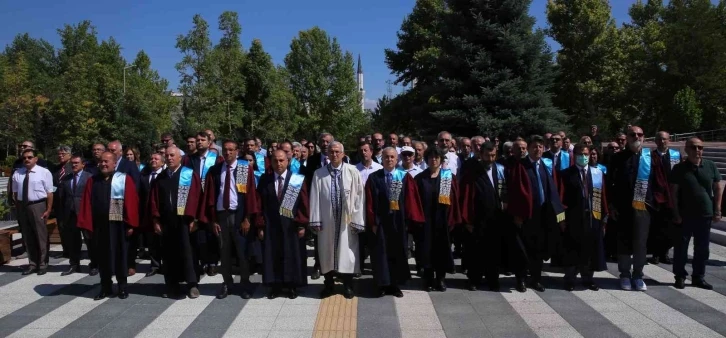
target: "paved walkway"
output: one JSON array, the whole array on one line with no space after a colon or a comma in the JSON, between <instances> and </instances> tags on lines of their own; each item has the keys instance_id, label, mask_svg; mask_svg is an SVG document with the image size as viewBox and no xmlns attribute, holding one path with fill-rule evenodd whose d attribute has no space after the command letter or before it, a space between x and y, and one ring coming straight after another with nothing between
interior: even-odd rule
<instances>
[{"instance_id":1,"label":"paved walkway","mask_svg":"<svg viewBox=\"0 0 726 338\"><path fill-rule=\"evenodd\" d=\"M203 278L200 285L201 298L176 301L160 298L163 287L163 276L143 277L149 262L141 261L140 272L129 279L131 296L126 301L115 298L98 301L91 300L98 291L99 278L81 274L60 277L60 272L67 268L68 260L52 260L49 274L21 276L19 270L27 260L19 258L0 268L0 337L361 337L381 338L412 337L418 338L437 337L720 337L726 335L726 248L712 244L707 280L715 286L714 292L689 287L680 291L671 286L673 279L668 265L647 266L645 270L649 290L643 293L619 291L616 265L609 263L609 270L595 274L602 291L594 292L580 288L573 292L562 291L561 271L548 269L543 281L548 291L519 293L513 290L514 277L503 277L501 292L464 290L465 278L462 274L450 275L447 281L449 291L427 293L420 290L421 280L415 278L405 290L403 298L372 298L373 285L369 275L357 280L355 287L358 297L349 301L337 295L321 301L316 296L322 289L322 279L312 280L295 301L284 298L267 300L265 287L257 287L249 301L234 296L219 301L214 296L222 280L221 275ZM259 276L255 275L252 282L259 283Z\"/></svg>"}]
</instances>

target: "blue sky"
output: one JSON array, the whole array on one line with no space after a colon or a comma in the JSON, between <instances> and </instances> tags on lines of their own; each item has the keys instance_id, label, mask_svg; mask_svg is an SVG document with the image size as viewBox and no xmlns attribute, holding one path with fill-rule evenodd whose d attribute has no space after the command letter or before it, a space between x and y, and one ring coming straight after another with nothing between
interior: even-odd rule
<instances>
[{"instance_id":1,"label":"blue sky","mask_svg":"<svg viewBox=\"0 0 726 338\"><path fill-rule=\"evenodd\" d=\"M342 47L355 55L361 54L364 70L367 105L375 105L375 100L386 93L386 81L393 78L385 64L383 50L395 47L397 30L405 16L411 11L416 0L367 0L361 1L339 0L269 0L265 1L233 0L222 1L218 0L196 1L186 0L166 1L142 1L73 0L59 1L38 0L34 1L0 1L0 21L2 25L0 32L0 46L8 45L16 34L27 32L37 38L44 38L59 47L60 43L56 30L67 23L77 23L88 18L95 25L101 39L113 36L123 47L123 55L130 63L139 50L143 49L151 57L152 65L161 75L169 80L171 89L177 88L179 78L174 66L182 56L175 47L176 36L189 32L193 15L199 13L211 24L213 41L218 41L217 18L225 9L238 12L242 28L242 42L246 49L253 38L261 39L265 50L271 54L275 63L282 63L292 38L300 31L317 25L339 40ZM636 0L612 0L613 14L619 24L629 20L627 10ZM533 0L530 13L537 18L539 27L546 25L545 12L546 0ZM393 88L394 93L400 92L401 88Z\"/></svg>"}]
</instances>

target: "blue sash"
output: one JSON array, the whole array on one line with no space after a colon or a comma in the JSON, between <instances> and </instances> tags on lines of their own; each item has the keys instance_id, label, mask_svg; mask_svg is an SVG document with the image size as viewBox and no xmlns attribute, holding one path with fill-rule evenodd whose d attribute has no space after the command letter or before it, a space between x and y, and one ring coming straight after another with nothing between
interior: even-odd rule
<instances>
[{"instance_id":1,"label":"blue sash","mask_svg":"<svg viewBox=\"0 0 726 338\"><path fill-rule=\"evenodd\" d=\"M215 152L209 151L207 152L207 156L205 159L204 165L202 166L202 170L200 174L201 175L200 177L203 182L205 179L209 169L216 164L217 155Z\"/></svg>"},{"instance_id":2,"label":"blue sash","mask_svg":"<svg viewBox=\"0 0 726 338\"><path fill-rule=\"evenodd\" d=\"M497 188L496 186L500 199L500 201L506 201L507 195L507 189L505 173L505 167L499 163L495 163L496 167L498 181L497 182Z\"/></svg>"},{"instance_id":3,"label":"blue sash","mask_svg":"<svg viewBox=\"0 0 726 338\"><path fill-rule=\"evenodd\" d=\"M177 215L182 216L184 215L191 184L194 173L193 169L186 167L180 167L180 175L178 188L177 201Z\"/></svg>"},{"instance_id":4,"label":"blue sash","mask_svg":"<svg viewBox=\"0 0 726 338\"><path fill-rule=\"evenodd\" d=\"M541 160L547 170L548 174L552 177L553 177L553 162L551 159L545 158L541 158ZM568 162L569 164L569 159Z\"/></svg>"},{"instance_id":5,"label":"blue sash","mask_svg":"<svg viewBox=\"0 0 726 338\"><path fill-rule=\"evenodd\" d=\"M248 177L249 163L247 160L242 159L238 159L237 162L236 175L235 180L235 184L237 188L237 192L246 194L247 192ZM257 181L257 173L256 170L254 174ZM264 167L264 158L262 167ZM258 163L258 168L260 167Z\"/></svg>"},{"instance_id":6,"label":"blue sash","mask_svg":"<svg viewBox=\"0 0 726 338\"><path fill-rule=\"evenodd\" d=\"M602 206L603 172L598 168L590 167L590 172L592 183L593 189L592 198L591 202L592 204L591 208L593 217L597 220L602 220Z\"/></svg>"},{"instance_id":7,"label":"blue sash","mask_svg":"<svg viewBox=\"0 0 726 338\"><path fill-rule=\"evenodd\" d=\"M282 201L279 210L280 216L288 218L294 218L293 209L297 200L303 184L305 176L293 173L290 178Z\"/></svg>"},{"instance_id":8,"label":"blue sash","mask_svg":"<svg viewBox=\"0 0 726 338\"><path fill-rule=\"evenodd\" d=\"M123 221L123 210L125 194L126 174L119 172L115 172L111 180L111 198L109 210L109 221Z\"/></svg>"},{"instance_id":9,"label":"blue sash","mask_svg":"<svg viewBox=\"0 0 726 338\"><path fill-rule=\"evenodd\" d=\"M677 164L679 163L681 159L681 155L679 150L673 149L669 149L669 153L670 163L671 169Z\"/></svg>"},{"instance_id":10,"label":"blue sash","mask_svg":"<svg viewBox=\"0 0 726 338\"><path fill-rule=\"evenodd\" d=\"M603 174L607 174L607 167L601 164L597 164L597 168L601 170Z\"/></svg>"},{"instance_id":11,"label":"blue sash","mask_svg":"<svg viewBox=\"0 0 726 338\"><path fill-rule=\"evenodd\" d=\"M451 190L451 186L453 178L453 175L450 169L441 169L439 174L440 178L439 196L438 200L440 204L451 205L451 196L450 198Z\"/></svg>"},{"instance_id":12,"label":"blue sash","mask_svg":"<svg viewBox=\"0 0 726 338\"><path fill-rule=\"evenodd\" d=\"M144 169L146 165L144 163L140 163L142 164L139 164L139 171L143 170Z\"/></svg>"},{"instance_id":13,"label":"blue sash","mask_svg":"<svg viewBox=\"0 0 726 338\"><path fill-rule=\"evenodd\" d=\"M394 169L391 173L392 177L392 181L389 190L389 206L391 211L395 211L400 210L399 199L402 191L403 179L405 178L406 172L399 169Z\"/></svg>"},{"instance_id":14,"label":"blue sash","mask_svg":"<svg viewBox=\"0 0 726 338\"><path fill-rule=\"evenodd\" d=\"M300 169L300 163L296 158L292 158L289 166L293 174L298 174Z\"/></svg>"},{"instance_id":15,"label":"blue sash","mask_svg":"<svg viewBox=\"0 0 726 338\"><path fill-rule=\"evenodd\" d=\"M265 172L265 156L261 154L257 151L255 154L256 164L257 162L257 168L254 172L255 180L255 185L256 187L258 183L260 178Z\"/></svg>"},{"instance_id":16,"label":"blue sash","mask_svg":"<svg viewBox=\"0 0 726 338\"><path fill-rule=\"evenodd\" d=\"M636 179L632 204L633 208L637 210L646 210L646 204L645 204L647 192L649 187L649 180L651 169L651 151L646 148L641 148L641 156L639 162L639 166Z\"/></svg>"},{"instance_id":17,"label":"blue sash","mask_svg":"<svg viewBox=\"0 0 726 338\"><path fill-rule=\"evenodd\" d=\"M560 157L559 166L558 170L562 171L570 167L570 155L568 151L561 150L560 153Z\"/></svg>"}]
</instances>

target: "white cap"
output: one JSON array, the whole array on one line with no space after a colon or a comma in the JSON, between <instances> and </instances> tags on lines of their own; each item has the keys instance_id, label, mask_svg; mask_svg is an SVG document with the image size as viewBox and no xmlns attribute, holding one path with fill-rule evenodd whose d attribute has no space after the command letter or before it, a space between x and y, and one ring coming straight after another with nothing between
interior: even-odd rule
<instances>
[{"instance_id":1,"label":"white cap","mask_svg":"<svg viewBox=\"0 0 726 338\"><path fill-rule=\"evenodd\" d=\"M406 152L410 152L415 154L415 152L414 148L413 148L409 146L405 146L401 148L401 153Z\"/></svg>"}]
</instances>

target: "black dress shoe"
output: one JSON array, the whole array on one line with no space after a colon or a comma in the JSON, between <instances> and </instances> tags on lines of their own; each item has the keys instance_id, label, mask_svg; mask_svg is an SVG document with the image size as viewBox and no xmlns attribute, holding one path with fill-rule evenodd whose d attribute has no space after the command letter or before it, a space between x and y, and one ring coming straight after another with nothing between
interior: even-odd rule
<instances>
[{"instance_id":1,"label":"black dress shoe","mask_svg":"<svg viewBox=\"0 0 726 338\"><path fill-rule=\"evenodd\" d=\"M43 268L39 269L38 268L37 274L40 275L45 275L47 273L47 269Z\"/></svg>"},{"instance_id":2,"label":"black dress shoe","mask_svg":"<svg viewBox=\"0 0 726 338\"><path fill-rule=\"evenodd\" d=\"M249 299L251 298L251 294L246 290L243 289L240 294L240 297L243 299Z\"/></svg>"},{"instance_id":3,"label":"black dress shoe","mask_svg":"<svg viewBox=\"0 0 726 338\"><path fill-rule=\"evenodd\" d=\"M402 298L403 296L403 294L399 287L391 287L390 291L391 295L392 295L398 298Z\"/></svg>"},{"instance_id":4,"label":"black dress shoe","mask_svg":"<svg viewBox=\"0 0 726 338\"><path fill-rule=\"evenodd\" d=\"M539 292L544 292L545 290L544 286L541 283L537 282L538 283L532 283L529 287Z\"/></svg>"},{"instance_id":5,"label":"black dress shoe","mask_svg":"<svg viewBox=\"0 0 726 338\"><path fill-rule=\"evenodd\" d=\"M660 258L657 256L653 256L649 261L651 264L656 265L660 264Z\"/></svg>"},{"instance_id":6,"label":"black dress shoe","mask_svg":"<svg viewBox=\"0 0 726 338\"><path fill-rule=\"evenodd\" d=\"M62 258L63 256L63 254L61 253L54 253L49 256L54 259Z\"/></svg>"},{"instance_id":7,"label":"black dress shoe","mask_svg":"<svg viewBox=\"0 0 726 338\"><path fill-rule=\"evenodd\" d=\"M493 281L495 282L489 282L487 283L488 287L490 290L491 291L497 292L500 291L500 285L498 281Z\"/></svg>"},{"instance_id":8,"label":"black dress shoe","mask_svg":"<svg viewBox=\"0 0 726 338\"><path fill-rule=\"evenodd\" d=\"M327 284L321 292L320 295L321 300L322 299L324 299L333 295L334 291L333 287L331 286L327 286Z\"/></svg>"},{"instance_id":9,"label":"black dress shoe","mask_svg":"<svg viewBox=\"0 0 726 338\"><path fill-rule=\"evenodd\" d=\"M587 283L583 283L583 286L588 289L592 291L599 291L600 289L598 285L593 282L585 282Z\"/></svg>"},{"instance_id":10,"label":"black dress shoe","mask_svg":"<svg viewBox=\"0 0 726 338\"><path fill-rule=\"evenodd\" d=\"M437 290L441 292L445 292L447 289L444 279L439 279L441 280L438 280Z\"/></svg>"},{"instance_id":11,"label":"black dress shoe","mask_svg":"<svg viewBox=\"0 0 726 338\"><path fill-rule=\"evenodd\" d=\"M685 287L685 278L677 277L675 279L674 287L678 289L684 289Z\"/></svg>"},{"instance_id":12,"label":"black dress shoe","mask_svg":"<svg viewBox=\"0 0 726 338\"><path fill-rule=\"evenodd\" d=\"M89 272L89 276L94 276L98 275L99 272L97 268L91 268Z\"/></svg>"},{"instance_id":13,"label":"black dress shoe","mask_svg":"<svg viewBox=\"0 0 726 338\"><path fill-rule=\"evenodd\" d=\"M209 266L206 273L207 273L208 276L212 277L217 275L217 267L215 266Z\"/></svg>"},{"instance_id":14,"label":"black dress shoe","mask_svg":"<svg viewBox=\"0 0 726 338\"><path fill-rule=\"evenodd\" d=\"M223 299L227 297L229 293L228 287L227 285L223 285L218 292L216 296L217 299Z\"/></svg>"},{"instance_id":15,"label":"black dress shoe","mask_svg":"<svg viewBox=\"0 0 726 338\"><path fill-rule=\"evenodd\" d=\"M470 291L477 291L477 283L471 281L467 281L466 285L466 289Z\"/></svg>"},{"instance_id":16,"label":"black dress shoe","mask_svg":"<svg viewBox=\"0 0 726 338\"><path fill-rule=\"evenodd\" d=\"M516 286L516 290L521 293L523 293L527 291L527 288L524 282L517 282Z\"/></svg>"},{"instance_id":17,"label":"black dress shoe","mask_svg":"<svg viewBox=\"0 0 726 338\"><path fill-rule=\"evenodd\" d=\"M125 290L123 290L118 293L118 298L121 299L127 299L129 297L129 293Z\"/></svg>"},{"instance_id":18,"label":"black dress shoe","mask_svg":"<svg viewBox=\"0 0 726 338\"><path fill-rule=\"evenodd\" d=\"M99 294L94 297L94 301L96 301L104 299L110 296L111 296L111 292L103 291L102 290Z\"/></svg>"},{"instance_id":19,"label":"black dress shoe","mask_svg":"<svg viewBox=\"0 0 726 338\"><path fill-rule=\"evenodd\" d=\"M351 299L355 296L354 295L352 288L348 286L344 286L344 291L343 296L347 299Z\"/></svg>"},{"instance_id":20,"label":"black dress shoe","mask_svg":"<svg viewBox=\"0 0 726 338\"><path fill-rule=\"evenodd\" d=\"M380 298L384 297L387 293L387 289L385 288L379 288L378 293L378 297Z\"/></svg>"},{"instance_id":21,"label":"black dress shoe","mask_svg":"<svg viewBox=\"0 0 726 338\"><path fill-rule=\"evenodd\" d=\"M269 292L267 296L268 299L274 299L278 297L280 292L279 291L277 288L272 288Z\"/></svg>"},{"instance_id":22,"label":"black dress shoe","mask_svg":"<svg viewBox=\"0 0 726 338\"><path fill-rule=\"evenodd\" d=\"M673 262L671 258L668 256L667 255L660 257L660 259L661 263L671 265L673 264Z\"/></svg>"},{"instance_id":23,"label":"black dress shoe","mask_svg":"<svg viewBox=\"0 0 726 338\"><path fill-rule=\"evenodd\" d=\"M158 268L153 268L148 272L146 273L145 277L150 277L156 275L158 272Z\"/></svg>"},{"instance_id":24,"label":"black dress shoe","mask_svg":"<svg viewBox=\"0 0 726 338\"><path fill-rule=\"evenodd\" d=\"M567 291L574 291L575 288L573 283L570 282L566 282L564 286L564 289Z\"/></svg>"},{"instance_id":25,"label":"black dress shoe","mask_svg":"<svg viewBox=\"0 0 726 338\"><path fill-rule=\"evenodd\" d=\"M295 299L299 296L298 295L296 288L290 288L288 298L291 299Z\"/></svg>"},{"instance_id":26,"label":"black dress shoe","mask_svg":"<svg viewBox=\"0 0 726 338\"><path fill-rule=\"evenodd\" d=\"M692 281L692 285L699 288L707 290L713 290L713 286L702 279L698 279L700 280L694 280Z\"/></svg>"},{"instance_id":27,"label":"black dress shoe","mask_svg":"<svg viewBox=\"0 0 726 338\"><path fill-rule=\"evenodd\" d=\"M80 267L77 265L74 265L70 266L69 270L65 271L61 273L61 276L65 276L70 275L76 272L80 272Z\"/></svg>"},{"instance_id":28,"label":"black dress shoe","mask_svg":"<svg viewBox=\"0 0 726 338\"><path fill-rule=\"evenodd\" d=\"M21 275L29 275L38 272L38 269L33 268L29 268L25 270L24 270Z\"/></svg>"},{"instance_id":29,"label":"black dress shoe","mask_svg":"<svg viewBox=\"0 0 726 338\"><path fill-rule=\"evenodd\" d=\"M356 278L360 278L362 277L362 273L355 273L354 276Z\"/></svg>"},{"instance_id":30,"label":"black dress shoe","mask_svg":"<svg viewBox=\"0 0 726 338\"><path fill-rule=\"evenodd\" d=\"M314 268L312 273L311 275L311 279L316 280L320 278L320 270L316 268Z\"/></svg>"}]
</instances>

